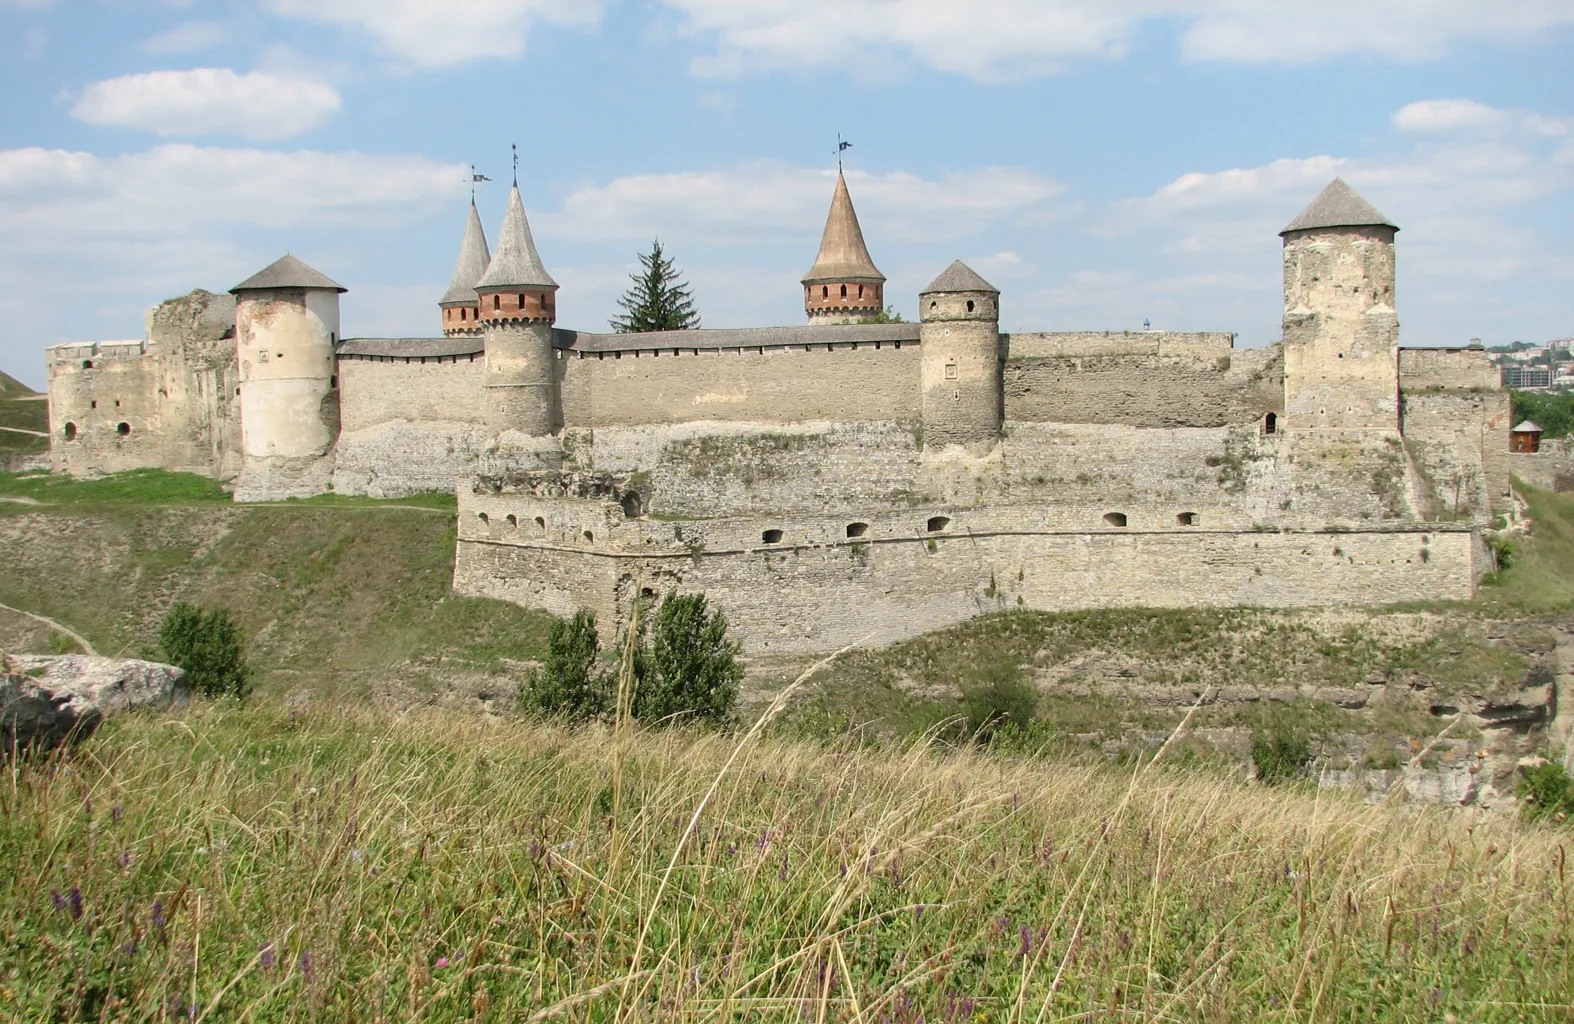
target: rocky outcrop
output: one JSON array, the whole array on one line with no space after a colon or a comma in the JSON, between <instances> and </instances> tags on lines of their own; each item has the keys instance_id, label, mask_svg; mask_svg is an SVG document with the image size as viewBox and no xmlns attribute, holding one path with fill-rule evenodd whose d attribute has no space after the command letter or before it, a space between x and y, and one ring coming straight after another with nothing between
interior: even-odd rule
<instances>
[{"instance_id":1,"label":"rocky outcrop","mask_svg":"<svg viewBox=\"0 0 1574 1024\"><path fill-rule=\"evenodd\" d=\"M185 671L175 667L146 661L77 655L51 656L17 655L3 657L3 672L0 676L0 740L7 755L18 750L46 751L87 736L108 716L146 708L164 709L185 703L190 693Z\"/></svg>"}]
</instances>

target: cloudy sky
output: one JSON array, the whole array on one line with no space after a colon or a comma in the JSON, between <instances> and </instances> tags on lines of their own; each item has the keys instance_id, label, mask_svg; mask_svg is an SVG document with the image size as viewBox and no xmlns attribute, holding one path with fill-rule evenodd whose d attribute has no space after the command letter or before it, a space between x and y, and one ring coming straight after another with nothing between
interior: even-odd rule
<instances>
[{"instance_id":1,"label":"cloudy sky","mask_svg":"<svg viewBox=\"0 0 1574 1024\"><path fill-rule=\"evenodd\" d=\"M0 368L40 386L46 344L139 336L144 307L197 286L222 291L288 250L345 284L345 333L431 335L463 226L469 162L494 179L478 196L490 236L502 218L512 142L520 145L520 180L545 262L560 282L560 324L602 330L638 251L658 235L689 276L708 327L802 322L797 281L812 261L833 182L837 132L850 140L848 179L891 302L911 318L918 289L954 258L964 258L1001 288L1007 329L1171 328L1239 331L1242 346L1277 340L1280 309L1277 231L1333 176L1343 176L1401 226L1399 305L1406 344L1500 343L1574 335L1574 0L1322 0L1314 5L1245 0L0 0Z\"/></svg>"}]
</instances>

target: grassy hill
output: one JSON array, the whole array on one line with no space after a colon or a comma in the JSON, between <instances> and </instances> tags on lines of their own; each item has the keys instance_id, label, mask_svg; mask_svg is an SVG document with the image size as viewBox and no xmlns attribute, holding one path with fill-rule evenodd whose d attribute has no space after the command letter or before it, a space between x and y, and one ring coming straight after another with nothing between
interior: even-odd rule
<instances>
[{"instance_id":1,"label":"grassy hill","mask_svg":"<svg viewBox=\"0 0 1574 1024\"><path fill-rule=\"evenodd\" d=\"M33 390L2 371L0 371L0 399L23 397L36 394Z\"/></svg>"},{"instance_id":2,"label":"grassy hill","mask_svg":"<svg viewBox=\"0 0 1574 1024\"><path fill-rule=\"evenodd\" d=\"M1135 772L1005 760L967 752L861 750L670 732L621 737L599 727L571 732L433 710L394 717L359 708L260 706L116 719L72 757L14 768L0 796L0 1007L15 1020L800 1021L1170 1021L1555 1022L1574 1014L1574 873L1563 870L1568 833L1424 808L1384 805L1146 765Z\"/></svg>"},{"instance_id":3,"label":"grassy hill","mask_svg":"<svg viewBox=\"0 0 1574 1024\"><path fill-rule=\"evenodd\" d=\"M47 435L48 429L48 402L27 387L5 373L0 372L0 429L0 444L0 466L5 466L7 456L39 454L48 451Z\"/></svg>"}]
</instances>

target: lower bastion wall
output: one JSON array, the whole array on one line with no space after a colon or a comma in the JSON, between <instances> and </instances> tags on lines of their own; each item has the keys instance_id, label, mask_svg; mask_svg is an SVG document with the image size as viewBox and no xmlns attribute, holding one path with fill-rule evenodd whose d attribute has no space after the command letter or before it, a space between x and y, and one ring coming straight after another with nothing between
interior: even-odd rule
<instances>
[{"instance_id":1,"label":"lower bastion wall","mask_svg":"<svg viewBox=\"0 0 1574 1024\"><path fill-rule=\"evenodd\" d=\"M1510 504L1509 459L1510 396L1502 391L1428 390L1402 393L1404 448L1414 470L1414 505L1423 518L1433 521L1463 520L1485 524Z\"/></svg>"},{"instance_id":2,"label":"lower bastion wall","mask_svg":"<svg viewBox=\"0 0 1574 1024\"><path fill-rule=\"evenodd\" d=\"M813 516L674 522L628 519L615 503L461 491L455 592L508 600L564 614L582 606L596 611L605 626L620 623L632 597L701 591L728 614L733 635L752 653L815 653L851 644L885 644L993 611L1021 608L1054 611L1104 607L1299 606L1470 599L1483 559L1474 530L1453 528L1292 532L1179 525L1169 507L1131 508L1123 526L1112 525L1100 508L1021 506L977 510L936 508L876 512L865 517Z\"/></svg>"},{"instance_id":3,"label":"lower bastion wall","mask_svg":"<svg viewBox=\"0 0 1574 1024\"><path fill-rule=\"evenodd\" d=\"M1509 472L1531 486L1543 489L1564 492L1574 492L1574 439L1562 438L1541 441L1539 451L1532 453L1512 453L1506 456Z\"/></svg>"}]
</instances>

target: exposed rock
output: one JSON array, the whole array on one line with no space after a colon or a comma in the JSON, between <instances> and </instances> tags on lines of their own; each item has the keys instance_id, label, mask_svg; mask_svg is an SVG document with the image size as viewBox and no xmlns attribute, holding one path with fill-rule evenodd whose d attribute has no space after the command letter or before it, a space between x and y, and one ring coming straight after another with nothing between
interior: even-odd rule
<instances>
[{"instance_id":1,"label":"exposed rock","mask_svg":"<svg viewBox=\"0 0 1574 1024\"><path fill-rule=\"evenodd\" d=\"M1360 689L1335 687L1326 687L1316 691L1315 699L1348 709L1357 709L1365 707L1368 703L1369 695L1368 691Z\"/></svg>"},{"instance_id":2,"label":"exposed rock","mask_svg":"<svg viewBox=\"0 0 1574 1024\"><path fill-rule=\"evenodd\" d=\"M190 694L185 672L176 667L146 661L79 655L48 656L16 655L4 657L0 686L0 739L6 751L21 749L47 750L87 736L108 716L146 708L166 708L186 702Z\"/></svg>"}]
</instances>

